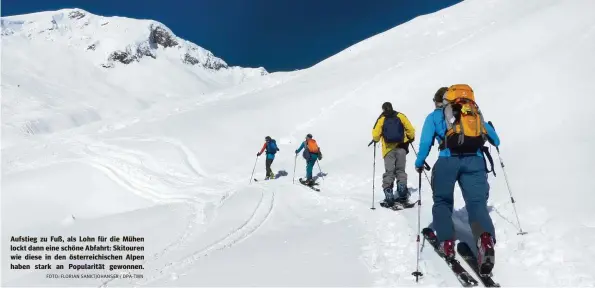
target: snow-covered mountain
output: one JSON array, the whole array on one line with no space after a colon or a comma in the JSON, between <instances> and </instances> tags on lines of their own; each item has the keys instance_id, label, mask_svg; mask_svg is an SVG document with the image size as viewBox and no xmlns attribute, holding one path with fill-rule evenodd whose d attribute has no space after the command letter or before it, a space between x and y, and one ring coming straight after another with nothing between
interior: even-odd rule
<instances>
[{"instance_id":1,"label":"snow-covered mountain","mask_svg":"<svg viewBox=\"0 0 595 288\"><path fill-rule=\"evenodd\" d=\"M64 9L60 10L6 17L2 17L2 58L3 98L3 124L15 129L14 133L41 134L74 127L134 111L143 110L171 98L182 97L198 99L203 95L239 84L268 74L264 68L252 68L232 67L209 51L178 37L162 23L150 20L140 20L121 17L105 17L96 15L80 9ZM24 111L33 111L44 116L22 118ZM65 88L76 92L65 94ZM61 124L48 125L53 122Z\"/></svg>"},{"instance_id":2,"label":"snow-covered mountain","mask_svg":"<svg viewBox=\"0 0 595 288\"><path fill-rule=\"evenodd\" d=\"M122 17L106 17L95 15L81 9L63 9L57 11L43 12L14 16L2 17L2 36L17 36L33 41L45 41L56 42L80 50L88 51L90 55L98 64L105 68L111 68L121 64L125 65L134 62L147 61L146 57L154 59L160 57L169 58L191 66L197 65L203 68L216 71L223 69L230 69L226 62L216 57L209 51L176 36L171 30L161 23L153 20L141 20ZM248 77L267 74L263 67L255 69L251 68L245 68L241 71Z\"/></svg>"},{"instance_id":3,"label":"snow-covered mountain","mask_svg":"<svg viewBox=\"0 0 595 288\"><path fill-rule=\"evenodd\" d=\"M65 54L60 46L11 44L10 35L2 44L2 243L12 235L38 236L57 235L90 236L132 235L145 237L145 259L125 264L144 264L144 270L119 270L115 273L143 274L143 278L47 278L44 270L9 270L8 245L2 245L2 284L8 286L178 286L382 286L460 286L459 281L426 242L420 253L419 268L424 275L417 284L411 273L416 270L418 208L396 212L380 208L383 161L368 144L383 102L389 101L414 124L418 140L424 120L434 108L431 98L439 87L459 83L469 83L486 118L494 123L501 139L501 156L492 148L497 176L490 175L489 209L497 233L495 280L505 287L595 287L595 247L593 170L595 137L590 84L595 83L595 1L586 0L466 0L449 8L420 17L354 45L311 68L297 72L275 73L207 94L198 101L187 97L197 89L188 86L182 76L158 83L160 77L169 77L169 70L156 74L154 83L133 78L116 84L110 73L124 67L144 66L164 58L146 57L127 65L116 63L112 69L100 66L106 58L87 65L77 65L88 59L84 45ZM315 168L322 192L315 192L296 183L305 174L304 160L293 153L307 133L314 134L325 156ZM85 123L78 116L133 104L146 96L129 87L147 87L162 91L175 88L176 94L147 110L130 108L126 113ZM413 199L421 198L420 227L432 226L432 190L424 174L421 184L413 166L414 151L408 154L406 170ZM276 139L280 149L271 167L281 177L272 181L249 181L264 178L264 158L255 158L267 134ZM466 207L457 186L453 217L458 241L469 241ZM12 125L22 119L39 119L46 134L30 133L24 142L5 121ZM81 123L77 128L57 130L66 112L54 107L68 107L69 120ZM516 204L517 219L499 160L503 161ZM86 261L42 261L46 263L82 264ZM438 153L433 149L427 163L433 165ZM112 274L108 271L86 270L82 272ZM63 274L82 273L64 269Z\"/></svg>"}]
</instances>

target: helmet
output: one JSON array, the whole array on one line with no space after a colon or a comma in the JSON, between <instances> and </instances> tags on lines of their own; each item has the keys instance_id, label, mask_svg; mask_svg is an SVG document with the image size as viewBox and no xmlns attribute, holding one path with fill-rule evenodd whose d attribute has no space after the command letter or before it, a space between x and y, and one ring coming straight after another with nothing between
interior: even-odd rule
<instances>
[{"instance_id":1,"label":"helmet","mask_svg":"<svg viewBox=\"0 0 595 288\"><path fill-rule=\"evenodd\" d=\"M308 134L307 133L306 138L311 138L309 139L313 138L312 134Z\"/></svg>"},{"instance_id":2,"label":"helmet","mask_svg":"<svg viewBox=\"0 0 595 288\"><path fill-rule=\"evenodd\" d=\"M271 137L270 136L266 136L265 139L265 141L270 141L271 139Z\"/></svg>"}]
</instances>

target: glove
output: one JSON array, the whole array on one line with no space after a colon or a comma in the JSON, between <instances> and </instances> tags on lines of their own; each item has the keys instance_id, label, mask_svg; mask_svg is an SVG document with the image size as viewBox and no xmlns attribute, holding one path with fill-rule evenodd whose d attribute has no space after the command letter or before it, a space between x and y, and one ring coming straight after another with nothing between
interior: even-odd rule
<instances>
[{"instance_id":1,"label":"glove","mask_svg":"<svg viewBox=\"0 0 595 288\"><path fill-rule=\"evenodd\" d=\"M297 149L295 152L296 156L298 153Z\"/></svg>"},{"instance_id":2,"label":"glove","mask_svg":"<svg viewBox=\"0 0 595 288\"><path fill-rule=\"evenodd\" d=\"M259 152L258 151L257 156L260 156L262 154Z\"/></svg>"},{"instance_id":3,"label":"glove","mask_svg":"<svg viewBox=\"0 0 595 288\"><path fill-rule=\"evenodd\" d=\"M424 168L422 167L415 167L415 170L419 173L421 174L423 172Z\"/></svg>"}]
</instances>

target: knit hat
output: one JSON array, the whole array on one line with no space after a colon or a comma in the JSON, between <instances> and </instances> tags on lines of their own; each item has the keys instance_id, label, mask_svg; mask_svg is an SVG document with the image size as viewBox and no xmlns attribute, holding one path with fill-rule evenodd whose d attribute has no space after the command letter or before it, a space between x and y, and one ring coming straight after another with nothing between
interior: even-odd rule
<instances>
[{"instance_id":1,"label":"knit hat","mask_svg":"<svg viewBox=\"0 0 595 288\"><path fill-rule=\"evenodd\" d=\"M392 111L393 109L392 104L389 102L384 102L382 106L383 111Z\"/></svg>"}]
</instances>

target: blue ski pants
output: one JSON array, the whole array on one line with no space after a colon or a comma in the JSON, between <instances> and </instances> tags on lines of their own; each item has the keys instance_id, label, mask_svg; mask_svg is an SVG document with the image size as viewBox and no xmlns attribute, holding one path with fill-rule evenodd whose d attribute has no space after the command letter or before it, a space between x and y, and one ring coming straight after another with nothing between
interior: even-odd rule
<instances>
[{"instance_id":1,"label":"blue ski pants","mask_svg":"<svg viewBox=\"0 0 595 288\"><path fill-rule=\"evenodd\" d=\"M312 179L312 174L313 168L315 164L318 159L318 154L310 154L310 158L305 162L307 162L306 169L306 179Z\"/></svg>"},{"instance_id":2,"label":"blue ski pants","mask_svg":"<svg viewBox=\"0 0 595 288\"><path fill-rule=\"evenodd\" d=\"M495 240L495 231L493 223L488 210L487 204L489 189L484 159L480 156L472 155L470 156L461 156L439 157L433 168L432 175L431 184L433 192L433 205L432 209L434 229L440 242L447 240L455 240L455 232L452 217L454 200L453 198L455 183L458 182L461 189L468 215L468 220L475 242L483 232L488 232Z\"/></svg>"}]
</instances>

